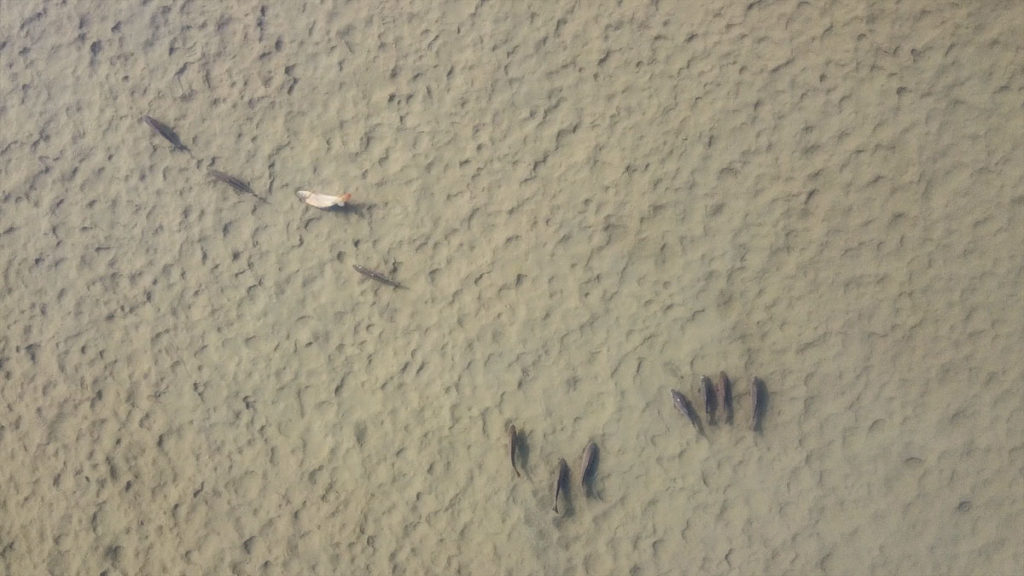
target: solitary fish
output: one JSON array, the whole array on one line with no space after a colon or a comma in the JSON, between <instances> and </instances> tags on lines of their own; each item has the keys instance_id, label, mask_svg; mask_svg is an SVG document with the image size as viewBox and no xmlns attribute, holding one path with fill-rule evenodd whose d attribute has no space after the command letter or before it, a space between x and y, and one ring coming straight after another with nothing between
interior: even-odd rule
<instances>
[{"instance_id":1,"label":"solitary fish","mask_svg":"<svg viewBox=\"0 0 1024 576\"><path fill-rule=\"evenodd\" d=\"M367 268L357 264L353 264L354 269L361 274L376 281L394 288L403 288L402 285L379 272Z\"/></svg>"},{"instance_id":2,"label":"solitary fish","mask_svg":"<svg viewBox=\"0 0 1024 576\"><path fill-rule=\"evenodd\" d=\"M674 389L670 392L675 405L680 412L689 419L700 435L706 437L698 416L689 400L680 392Z\"/></svg>"},{"instance_id":3,"label":"solitary fish","mask_svg":"<svg viewBox=\"0 0 1024 576\"><path fill-rule=\"evenodd\" d=\"M518 443L518 439L517 430L514 424L511 424L508 429L509 451L511 463L517 477L521 476L516 465L516 455Z\"/></svg>"},{"instance_id":4,"label":"solitary fish","mask_svg":"<svg viewBox=\"0 0 1024 576\"><path fill-rule=\"evenodd\" d=\"M327 194L314 192L306 190L298 190L296 195L307 204L322 209L329 209L335 207L344 208L351 198L351 194L347 193L341 194Z\"/></svg>"},{"instance_id":5,"label":"solitary fish","mask_svg":"<svg viewBox=\"0 0 1024 576\"><path fill-rule=\"evenodd\" d=\"M766 390L764 382L760 378L754 377L751 383L751 398L752 405L751 428L754 432L761 432L761 425L766 397Z\"/></svg>"},{"instance_id":6,"label":"solitary fish","mask_svg":"<svg viewBox=\"0 0 1024 576\"><path fill-rule=\"evenodd\" d=\"M723 418L728 424L732 424L733 418L732 393L731 388L731 383L725 372L721 371L718 379L715 384L715 391L718 404L723 413Z\"/></svg>"},{"instance_id":7,"label":"solitary fish","mask_svg":"<svg viewBox=\"0 0 1024 576\"><path fill-rule=\"evenodd\" d=\"M705 412L710 425L716 425L716 418L717 400L713 385L709 377L705 375L700 378L700 391L704 404Z\"/></svg>"},{"instance_id":8,"label":"solitary fish","mask_svg":"<svg viewBox=\"0 0 1024 576\"><path fill-rule=\"evenodd\" d=\"M588 487L588 483L592 483L597 461L599 451L597 445L593 442L589 442L583 451L581 465L581 486L586 490Z\"/></svg>"},{"instance_id":9,"label":"solitary fish","mask_svg":"<svg viewBox=\"0 0 1024 576\"><path fill-rule=\"evenodd\" d=\"M239 178L217 170L212 169L208 171L209 176L216 180L227 184L237 192L245 194L250 194L264 202L267 202L267 200L257 195L252 189L249 184Z\"/></svg>"},{"instance_id":10,"label":"solitary fish","mask_svg":"<svg viewBox=\"0 0 1024 576\"><path fill-rule=\"evenodd\" d=\"M556 484L554 500L554 512L558 514L558 498L561 493L568 490L569 474L569 468L564 458L560 458L558 464L559 469Z\"/></svg>"},{"instance_id":11,"label":"solitary fish","mask_svg":"<svg viewBox=\"0 0 1024 576\"><path fill-rule=\"evenodd\" d=\"M167 140L173 145L175 150L189 151L189 148L184 145L174 130L165 124L148 115L144 115L141 120L144 122L160 135Z\"/></svg>"}]
</instances>

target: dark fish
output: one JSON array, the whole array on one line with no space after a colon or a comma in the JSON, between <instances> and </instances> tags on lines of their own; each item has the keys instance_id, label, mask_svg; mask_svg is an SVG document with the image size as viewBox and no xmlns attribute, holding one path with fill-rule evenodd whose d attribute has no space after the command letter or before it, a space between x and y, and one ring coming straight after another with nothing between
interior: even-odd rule
<instances>
[{"instance_id":1,"label":"dark fish","mask_svg":"<svg viewBox=\"0 0 1024 576\"><path fill-rule=\"evenodd\" d=\"M723 418L728 424L732 424L733 418L732 393L731 388L731 382L726 374L723 370L719 375L719 379L715 382L715 390L717 402L723 413Z\"/></svg>"},{"instance_id":2,"label":"dark fish","mask_svg":"<svg viewBox=\"0 0 1024 576\"><path fill-rule=\"evenodd\" d=\"M165 124L147 115L144 115L141 120L173 145L175 150L189 151L189 148L184 145L174 130Z\"/></svg>"},{"instance_id":3,"label":"dark fish","mask_svg":"<svg viewBox=\"0 0 1024 576\"><path fill-rule=\"evenodd\" d=\"M594 442L589 442L582 453L581 469L581 487L587 488L588 482L592 482L596 467L599 449Z\"/></svg>"},{"instance_id":4,"label":"dark fish","mask_svg":"<svg viewBox=\"0 0 1024 576\"><path fill-rule=\"evenodd\" d=\"M511 424L508 429L509 451L511 463L517 477L521 476L516 466L516 455L518 443L518 439L517 430L514 424Z\"/></svg>"},{"instance_id":5,"label":"dark fish","mask_svg":"<svg viewBox=\"0 0 1024 576\"><path fill-rule=\"evenodd\" d=\"M568 490L569 474L569 468L564 458L560 458L558 465L559 469L556 484L554 500L554 512L558 514L558 498L561 493Z\"/></svg>"},{"instance_id":6,"label":"dark fish","mask_svg":"<svg viewBox=\"0 0 1024 576\"><path fill-rule=\"evenodd\" d=\"M670 391L674 404L681 413L689 419L700 435L706 437L703 428L695 410L689 400L680 392L674 389Z\"/></svg>"},{"instance_id":7,"label":"dark fish","mask_svg":"<svg viewBox=\"0 0 1024 576\"><path fill-rule=\"evenodd\" d=\"M238 178L220 171L212 169L208 171L209 176L216 180L227 184L237 192L251 194L256 197L265 202L267 201L255 193L249 185L249 184Z\"/></svg>"},{"instance_id":8,"label":"dark fish","mask_svg":"<svg viewBox=\"0 0 1024 576\"><path fill-rule=\"evenodd\" d=\"M353 264L353 267L356 271L365 276L383 284L396 288L403 288L402 285L379 272L369 269L357 264Z\"/></svg>"},{"instance_id":9,"label":"dark fish","mask_svg":"<svg viewBox=\"0 0 1024 576\"><path fill-rule=\"evenodd\" d=\"M751 398L752 406L751 429L756 432L761 432L761 422L763 415L764 405L766 398L766 390L764 382L760 378L754 377L751 383Z\"/></svg>"},{"instance_id":10,"label":"dark fish","mask_svg":"<svg viewBox=\"0 0 1024 576\"><path fill-rule=\"evenodd\" d=\"M716 418L717 400L713 385L710 378L706 375L701 377L700 382L700 391L704 404L705 412L710 425L716 425Z\"/></svg>"}]
</instances>

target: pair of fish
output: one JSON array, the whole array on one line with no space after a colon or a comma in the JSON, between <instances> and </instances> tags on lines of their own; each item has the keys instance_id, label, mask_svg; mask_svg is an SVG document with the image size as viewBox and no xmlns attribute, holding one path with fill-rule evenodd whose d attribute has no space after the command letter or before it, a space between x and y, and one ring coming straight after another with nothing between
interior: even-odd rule
<instances>
[{"instance_id":1,"label":"pair of fish","mask_svg":"<svg viewBox=\"0 0 1024 576\"><path fill-rule=\"evenodd\" d=\"M753 431L760 432L767 396L767 392L764 381L757 377L753 377L750 387L751 407L752 405L750 426ZM727 422L732 423L733 413L731 383L723 370L714 388L715 402L724 409ZM701 385L703 393L710 396L711 392L709 377L703 376ZM706 401L706 408L710 422L714 423L714 406Z\"/></svg>"},{"instance_id":2,"label":"pair of fish","mask_svg":"<svg viewBox=\"0 0 1024 576\"><path fill-rule=\"evenodd\" d=\"M599 452L597 445L593 442L589 442L582 453L580 483L581 488L589 495L593 477L596 470L597 461ZM555 486L554 503L553 509L556 514L559 513L558 506L559 496L564 493L568 496L568 489L570 472L569 467L564 458L560 458L558 464L558 472Z\"/></svg>"},{"instance_id":3,"label":"pair of fish","mask_svg":"<svg viewBox=\"0 0 1024 576\"><path fill-rule=\"evenodd\" d=\"M297 197L302 200L308 205L323 209L344 208L350 201L352 196L350 193L338 194L330 194L320 193L304 190L300 190L296 192ZM238 192L251 194L266 202L266 200L256 194L248 184L239 178L216 170L209 170L210 176L217 180L225 183L229 185Z\"/></svg>"},{"instance_id":4,"label":"pair of fish","mask_svg":"<svg viewBox=\"0 0 1024 576\"><path fill-rule=\"evenodd\" d=\"M298 196L308 204L322 208L327 208L335 206L344 207L351 197L351 194L333 195L320 194L307 191L298 191ZM250 193L266 203L267 200L257 195L247 183L236 177L217 170L210 170L209 173L212 178L227 184L240 193ZM402 288L402 285L381 273L354 263L353 268L359 273L376 281L395 288Z\"/></svg>"},{"instance_id":5,"label":"pair of fish","mask_svg":"<svg viewBox=\"0 0 1024 576\"><path fill-rule=\"evenodd\" d=\"M160 121L148 115L144 115L141 120L150 127L158 134L172 144L175 150L185 151L191 153L190 149L183 144L179 136L171 127ZM248 183L237 177L217 170L211 169L208 173L211 178L228 185L238 193L250 194L256 197L266 203L268 201L256 194Z\"/></svg>"},{"instance_id":6,"label":"pair of fish","mask_svg":"<svg viewBox=\"0 0 1024 576\"><path fill-rule=\"evenodd\" d=\"M731 382L723 370L714 384L708 376L702 376L700 380L700 393L704 402L705 412L710 426L718 423L717 413L720 408L722 412L722 419L727 423L731 424L733 419L732 392Z\"/></svg>"}]
</instances>

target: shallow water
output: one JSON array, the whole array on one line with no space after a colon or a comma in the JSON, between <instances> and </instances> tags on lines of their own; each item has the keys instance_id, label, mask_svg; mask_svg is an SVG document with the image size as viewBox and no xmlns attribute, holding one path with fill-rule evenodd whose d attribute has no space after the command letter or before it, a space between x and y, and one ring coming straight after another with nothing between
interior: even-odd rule
<instances>
[{"instance_id":1,"label":"shallow water","mask_svg":"<svg viewBox=\"0 0 1024 576\"><path fill-rule=\"evenodd\" d=\"M1015 573L1024 565L1024 403L1022 247L1024 243L1024 69L1020 61L1024 6L914 2L897 8L774 2L722 8L695 3L394 3L243 5L225 11L191 3L124 8L80 2L63 9L9 2L1 8L0 267L5 296L0 302L0 564L6 573L211 574L677 574L680 568L708 574ZM670 403L674 387L699 405L698 377L726 370L736 385L735 424L710 426L702 439ZM297 189L354 194L351 211L318 211L294 197ZM591 439L601 446L592 499L579 487L580 453ZM750 432L750 380L762 377L769 394L761 435ZM551 512L558 458L572 467L570 497ZM505 428L512 422L522 431L521 479L510 469ZM191 152L181 152L139 120L146 113L171 126ZM209 179L210 168L239 177L266 203ZM406 286L398 291L358 275L353 263L384 272Z\"/></svg>"}]
</instances>

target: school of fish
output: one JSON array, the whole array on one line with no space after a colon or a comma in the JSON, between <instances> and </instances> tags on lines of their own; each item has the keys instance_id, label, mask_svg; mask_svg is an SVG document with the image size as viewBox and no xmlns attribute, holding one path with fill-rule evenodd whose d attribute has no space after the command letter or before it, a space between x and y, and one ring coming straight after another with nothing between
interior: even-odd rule
<instances>
[{"instance_id":1,"label":"school of fish","mask_svg":"<svg viewBox=\"0 0 1024 576\"><path fill-rule=\"evenodd\" d=\"M704 409L704 416L710 426L733 423L734 413L732 383L723 370L716 381L705 375L699 379L698 389ZM580 465L579 485L586 497L593 497L599 454L598 444L590 440L583 449ZM767 401L767 389L763 380L756 377L751 380L749 396L751 409L750 429L759 434L762 430L762 423ZM686 395L677 389L669 389L672 403L691 425L700 437L707 439L701 416ZM571 471L565 458L558 458L555 471L553 511L559 515L559 501L569 501ZM517 478L522 476L516 460L520 445L524 440L513 423L507 427L508 433L508 451L513 471Z\"/></svg>"},{"instance_id":2,"label":"school of fish","mask_svg":"<svg viewBox=\"0 0 1024 576\"><path fill-rule=\"evenodd\" d=\"M707 376L700 376L698 390L709 426L716 426L721 422L731 425L734 418L732 384L724 370L714 382ZM592 497L599 458L599 448L595 442L591 441L586 444L581 456L579 484L586 497ZM750 429L759 435L762 431L762 423L768 399L766 385L760 378L754 377L750 385ZM332 194L299 189L295 195L308 205L322 209L343 209L349 206L352 195L348 193ZM670 396L675 407L691 424L700 437L707 438L700 415L685 394L676 389L670 389ZM556 469L553 509L559 515L559 500L569 500L570 482L570 467L564 458L559 458ZM209 167L208 174L213 180L226 184L238 193L251 195L264 202L268 202L267 198L256 193L248 182L239 177ZM175 151L192 152L183 142L175 130L163 122L145 114L140 119L160 136L169 142ZM514 424L507 426L508 452L512 468L517 478L522 477L517 461L522 453L524 438ZM361 275L391 288L403 288L404 286L385 274L354 263L352 268Z\"/></svg>"}]
</instances>

